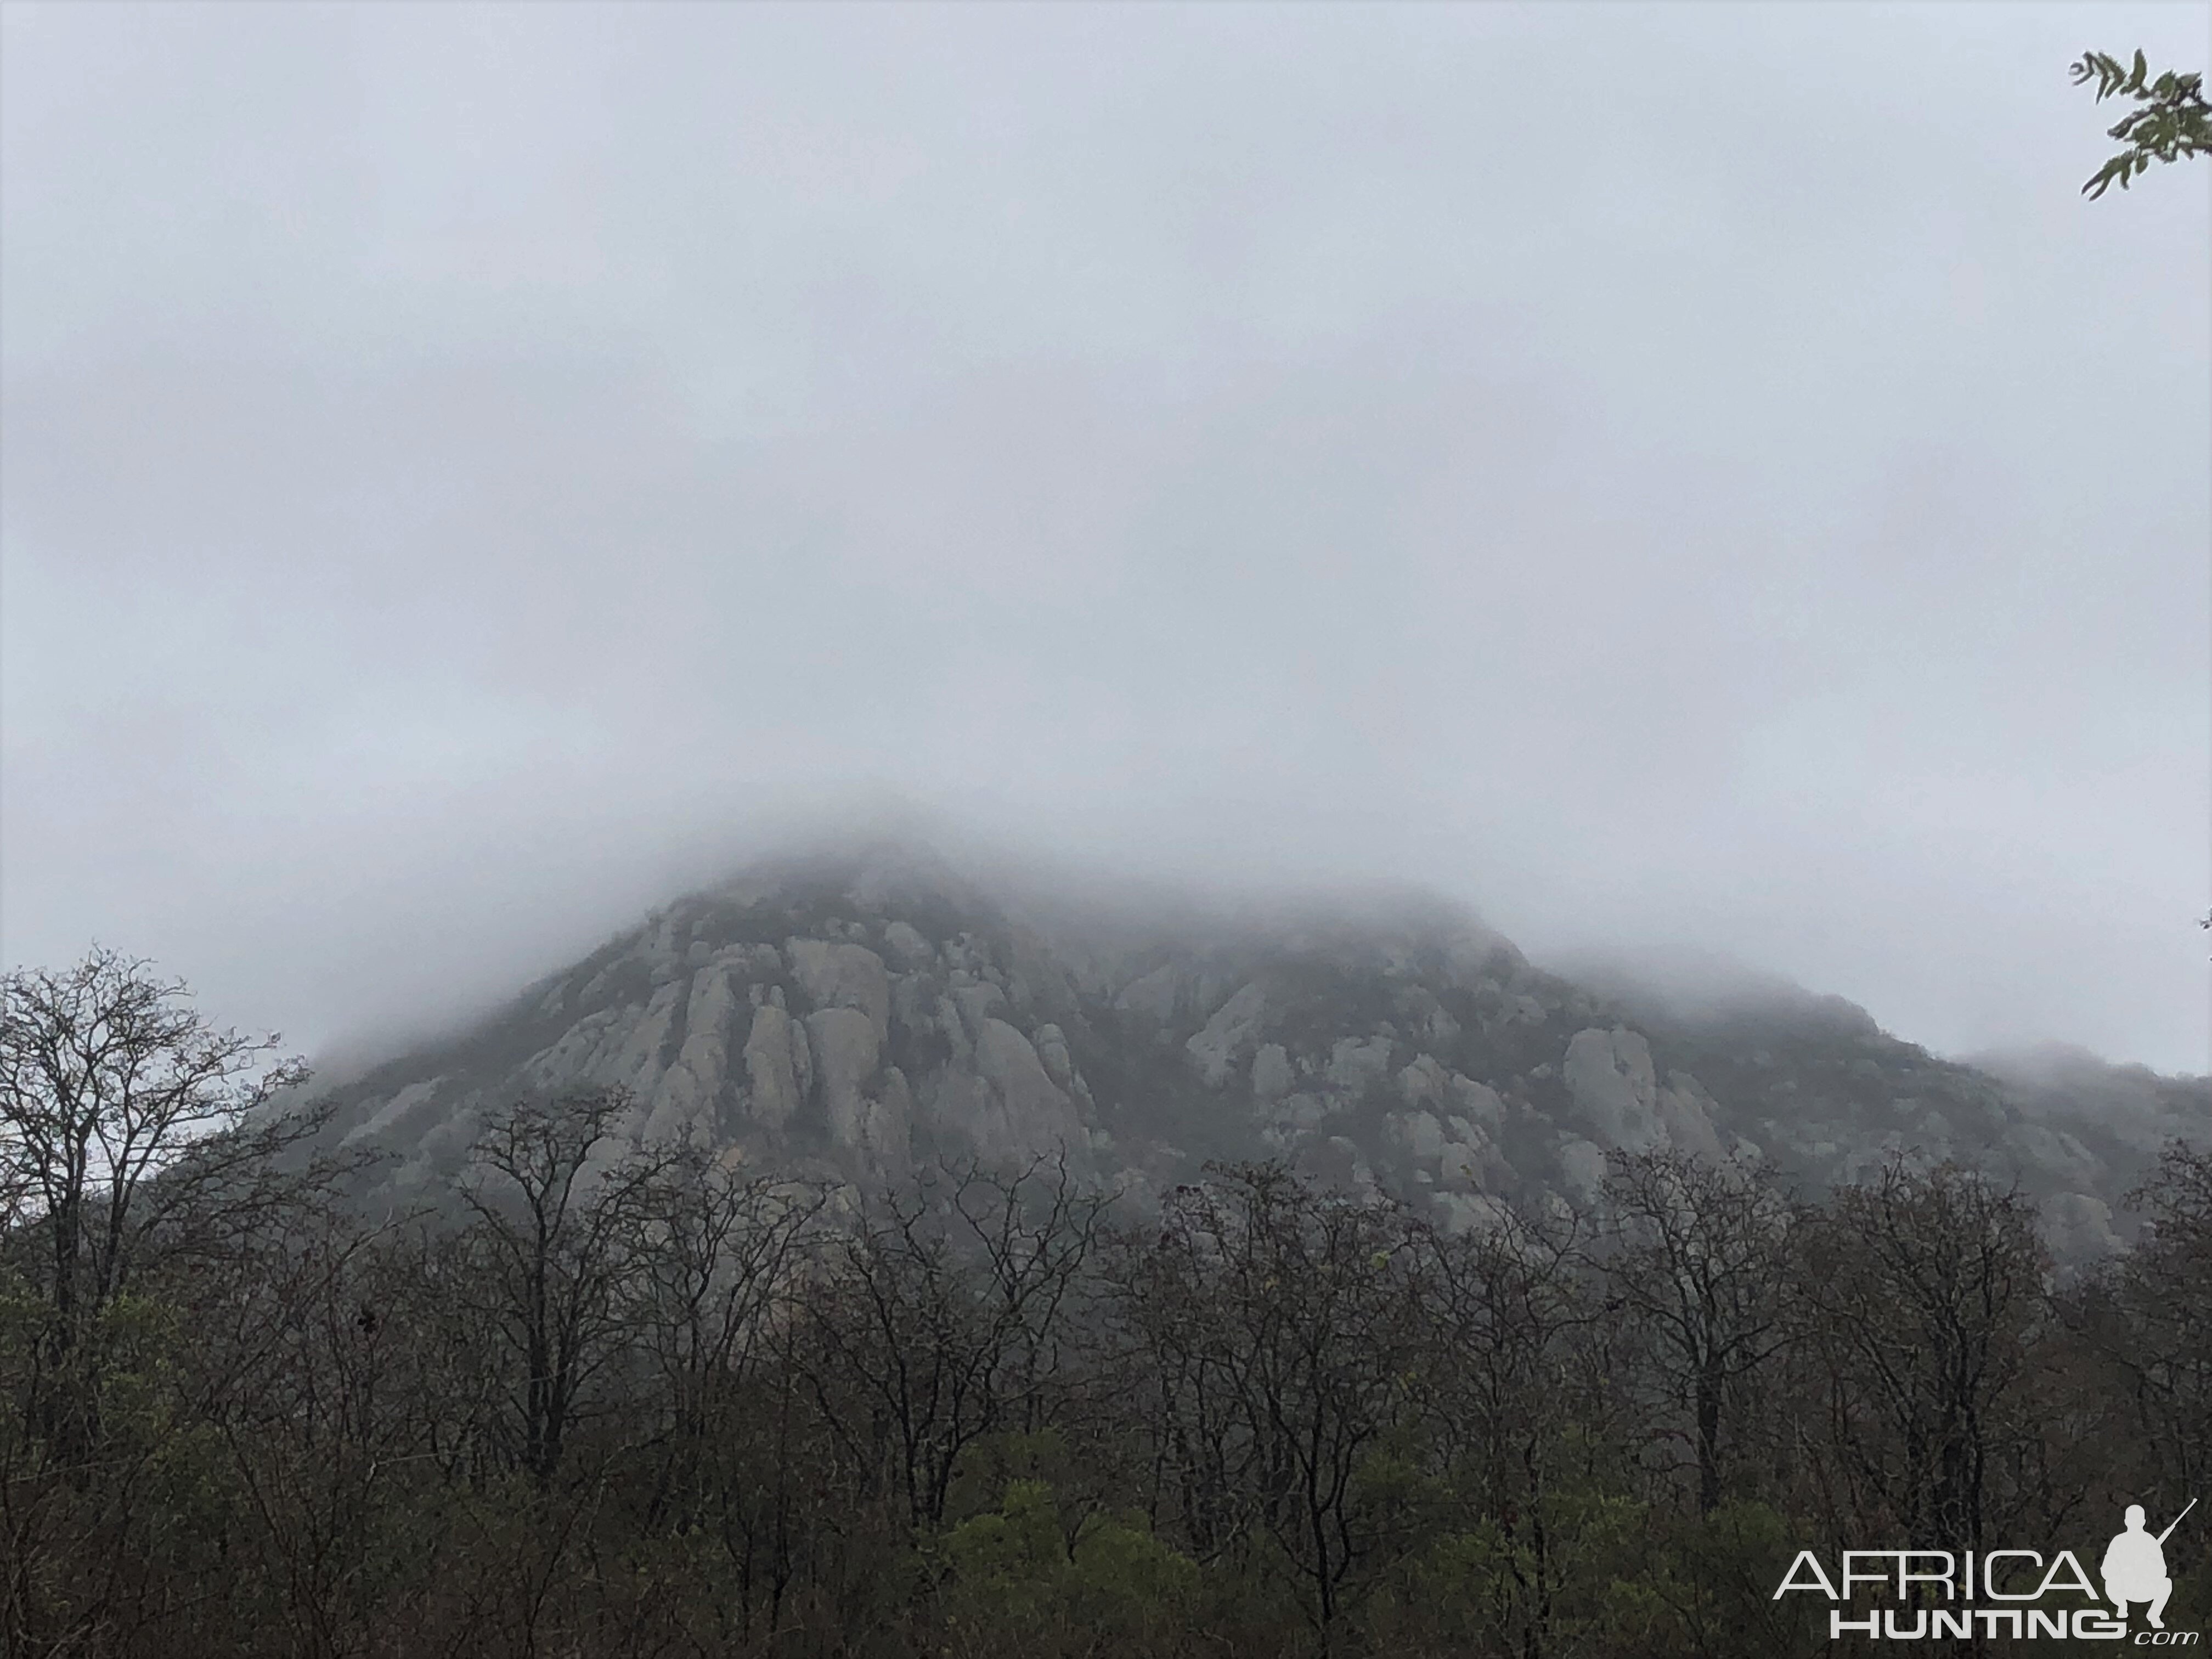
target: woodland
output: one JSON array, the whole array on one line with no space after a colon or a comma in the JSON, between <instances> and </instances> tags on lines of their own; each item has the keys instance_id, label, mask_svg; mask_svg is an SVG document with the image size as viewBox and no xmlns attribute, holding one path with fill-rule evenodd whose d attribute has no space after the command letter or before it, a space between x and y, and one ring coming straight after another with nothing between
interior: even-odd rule
<instances>
[{"instance_id":1,"label":"woodland","mask_svg":"<svg viewBox=\"0 0 2212 1659\"><path fill-rule=\"evenodd\" d=\"M211 1028L138 963L99 952L71 971L9 975L0 1062L0 1645L10 1655L582 1659L586 1656L1776 1656L1829 1650L1828 1600L1777 1591L1800 1550L2068 1548L2092 1566L2128 1503L2173 1515L2212 1467L2212 1154L2176 1142L2136 1194L2134 1243L2117 1257L2062 1273L2040 1244L2033 1206L1967 1170L1899 1158L1862 1182L1805 1194L1773 1168L1656 1151L1613 1156L1601 1199L1446 1233L1384 1194L1334 1191L1281 1164L1231 1165L1153 1194L1097 1191L1048 1158L1019 1169L931 1166L864 1186L803 1183L691 1142L638 1143L618 1091L514 1102L487 1115L463 1176L411 1210L352 1202L361 1159L313 1152L315 1112L270 1109L301 1078L254 1042ZM2203 1622L2212 1522L2168 1540L2172 1630Z\"/></svg>"}]
</instances>

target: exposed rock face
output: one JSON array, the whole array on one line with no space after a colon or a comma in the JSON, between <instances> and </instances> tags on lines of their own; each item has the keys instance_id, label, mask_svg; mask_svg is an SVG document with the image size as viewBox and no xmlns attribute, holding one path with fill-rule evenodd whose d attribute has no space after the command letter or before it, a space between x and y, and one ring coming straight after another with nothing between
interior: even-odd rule
<instances>
[{"instance_id":1,"label":"exposed rock face","mask_svg":"<svg viewBox=\"0 0 2212 1659\"><path fill-rule=\"evenodd\" d=\"M1443 903L1297 914L1234 926L1186 917L1141 933L990 899L908 849L808 869L763 871L679 902L451 1043L398 1058L341 1092L335 1135L394 1150L402 1187L455 1168L484 1112L521 1095L617 1084L636 1095L638 1133L685 1137L802 1171L881 1174L943 1153L1012 1163L1064 1153L1081 1171L1142 1191L1185 1176L1205 1158L1290 1157L1331 1180L1388 1188L1454 1227L1486 1224L1503 1201L1595 1203L1610 1150L1668 1146L1704 1157L1764 1152L1809 1188L1862 1176L1893 1154L1978 1163L2045 1200L2055 1245L2078 1255L2107 1249L2130 1227L2120 1200L2166 1139L2212 1124L2212 1085L2081 1060L2002 1080L1886 1036L1859 1011L1835 1000L1777 993L1764 1006L1685 1014L1614 989L1595 993L1533 968L1510 943Z\"/></svg>"},{"instance_id":2,"label":"exposed rock face","mask_svg":"<svg viewBox=\"0 0 2212 1659\"><path fill-rule=\"evenodd\" d=\"M811 1057L803 1028L792 1019L786 1009L771 1002L756 1006L744 1056L750 1090L747 1116L770 1133L782 1131L795 1117L812 1088Z\"/></svg>"},{"instance_id":3,"label":"exposed rock face","mask_svg":"<svg viewBox=\"0 0 2212 1659\"><path fill-rule=\"evenodd\" d=\"M822 1008L807 1016L805 1023L832 1144L843 1148L860 1148L872 1120L867 1092L876 1078L883 1047L869 1015L849 1006Z\"/></svg>"},{"instance_id":4,"label":"exposed rock face","mask_svg":"<svg viewBox=\"0 0 2212 1659\"><path fill-rule=\"evenodd\" d=\"M975 1047L977 1072L989 1085L996 1113L980 1139L987 1152L1015 1158L1046 1149L1079 1151L1087 1144L1087 1131L1069 1096L1055 1083L1030 1039L1006 1020L987 1017L981 1022Z\"/></svg>"},{"instance_id":5,"label":"exposed rock face","mask_svg":"<svg viewBox=\"0 0 2212 1659\"><path fill-rule=\"evenodd\" d=\"M740 994L730 968L709 961L694 975L684 1019L684 1037L676 1059L660 1081L653 1112L645 1131L653 1136L687 1133L704 1142L713 1140L718 1126L718 1109L726 1079L732 1072L731 1042L742 1004Z\"/></svg>"},{"instance_id":6,"label":"exposed rock face","mask_svg":"<svg viewBox=\"0 0 2212 1659\"><path fill-rule=\"evenodd\" d=\"M794 973L811 1001L818 1008L852 1008L864 1012L879 1042L888 1041L890 1000L890 982L883 959L860 945L793 938L785 946Z\"/></svg>"},{"instance_id":7,"label":"exposed rock face","mask_svg":"<svg viewBox=\"0 0 2212 1659\"><path fill-rule=\"evenodd\" d=\"M1207 1085L1218 1089L1230 1075L1234 1063L1250 1049L1253 1038L1261 1030L1267 1004L1265 988L1255 981L1244 986L1215 1012L1200 1031L1184 1044Z\"/></svg>"},{"instance_id":8,"label":"exposed rock face","mask_svg":"<svg viewBox=\"0 0 2212 1659\"><path fill-rule=\"evenodd\" d=\"M1620 1027L1609 1031L1591 1028L1577 1032L1568 1042L1560 1073L1582 1125L1603 1143L1638 1151L1663 1139L1656 1117L1656 1078L1647 1041L1640 1035Z\"/></svg>"}]
</instances>

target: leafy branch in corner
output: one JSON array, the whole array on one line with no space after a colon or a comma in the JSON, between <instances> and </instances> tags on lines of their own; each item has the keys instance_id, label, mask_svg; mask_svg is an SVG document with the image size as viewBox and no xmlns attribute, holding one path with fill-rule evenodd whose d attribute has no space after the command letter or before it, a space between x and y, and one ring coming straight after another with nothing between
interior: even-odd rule
<instances>
[{"instance_id":1,"label":"leafy branch in corner","mask_svg":"<svg viewBox=\"0 0 2212 1659\"><path fill-rule=\"evenodd\" d=\"M2129 145L2122 153L2110 159L2081 188L2093 200L2101 197L2113 181L2128 189L2131 179L2147 171L2153 159L2165 162L2212 151L2212 110L2201 94L2202 76L2168 70L2147 83L2148 66L2143 52L2136 51L2131 67L2108 55L2090 52L2069 69L2074 85L2083 85L2094 77L2098 83L2097 102L2118 94L2135 99L2140 106L2108 130L2108 136Z\"/></svg>"}]
</instances>

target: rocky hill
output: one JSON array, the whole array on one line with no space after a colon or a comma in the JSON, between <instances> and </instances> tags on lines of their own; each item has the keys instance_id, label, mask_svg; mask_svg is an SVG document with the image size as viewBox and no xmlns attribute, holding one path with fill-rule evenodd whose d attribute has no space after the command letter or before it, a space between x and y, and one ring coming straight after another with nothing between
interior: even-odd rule
<instances>
[{"instance_id":1,"label":"rocky hill","mask_svg":"<svg viewBox=\"0 0 2212 1659\"><path fill-rule=\"evenodd\" d=\"M1707 1155L1756 1149L1814 1188L1856 1176L1894 1153L1967 1161L2019 1182L2040 1202L2062 1255L2094 1255L2130 1231L2120 1201L2167 1138L2203 1139L2212 1121L2212 1080L2170 1079L2076 1055L1960 1065L1887 1035L1856 1006L1778 984L1693 1001L1625 979L1574 982L1543 970L1466 911L1413 894L1265 908L1113 905L962 874L930 852L887 845L764 866L678 902L456 1036L399 1054L338 1090L332 1134L390 1151L395 1192L422 1191L459 1168L484 1112L517 1097L605 1084L633 1091L645 1133L690 1135L760 1165L843 1177L882 1175L939 1154L1015 1162L1063 1151L1082 1171L1144 1193L1214 1159L1285 1156L1328 1180L1408 1195L1451 1226L1478 1224L1500 1200L1588 1200L1603 1173L1605 1150L1667 1145Z\"/></svg>"}]
</instances>

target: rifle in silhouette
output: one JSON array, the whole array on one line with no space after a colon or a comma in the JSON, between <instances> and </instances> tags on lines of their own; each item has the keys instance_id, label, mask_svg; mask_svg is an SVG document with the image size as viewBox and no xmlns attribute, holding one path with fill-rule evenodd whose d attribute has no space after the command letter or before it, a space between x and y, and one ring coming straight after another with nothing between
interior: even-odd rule
<instances>
[{"instance_id":1,"label":"rifle in silhouette","mask_svg":"<svg viewBox=\"0 0 2212 1659\"><path fill-rule=\"evenodd\" d=\"M2192 1497L2184 1509L2168 1526L2166 1529L2157 1535L2156 1540L2161 1547L2166 1538L2195 1504L2197 1498Z\"/></svg>"}]
</instances>

